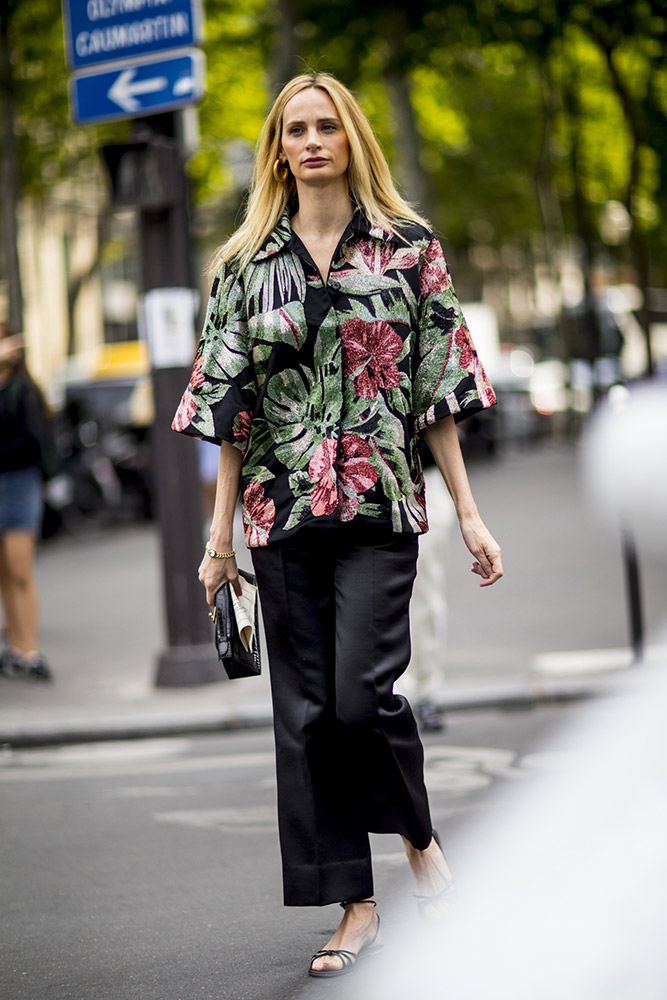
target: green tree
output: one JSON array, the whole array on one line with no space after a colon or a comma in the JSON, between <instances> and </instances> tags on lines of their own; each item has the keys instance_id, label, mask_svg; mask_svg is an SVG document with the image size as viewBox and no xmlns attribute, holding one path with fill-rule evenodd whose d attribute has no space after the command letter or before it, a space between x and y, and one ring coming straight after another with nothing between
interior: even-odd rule
<instances>
[{"instance_id":1,"label":"green tree","mask_svg":"<svg viewBox=\"0 0 667 1000\"><path fill-rule=\"evenodd\" d=\"M2 180L2 248L8 291L10 329L18 331L23 328L23 308L17 240L17 210L22 197L40 198L65 179L72 180L99 170L98 145L104 139L125 135L126 125L116 125L94 128L73 125L69 113L67 87L68 74L65 61L63 29L60 5L48 0L0 0L0 115L2 126L2 142L0 146L0 176ZM70 308L87 275L73 274L69 291Z\"/></svg>"}]
</instances>

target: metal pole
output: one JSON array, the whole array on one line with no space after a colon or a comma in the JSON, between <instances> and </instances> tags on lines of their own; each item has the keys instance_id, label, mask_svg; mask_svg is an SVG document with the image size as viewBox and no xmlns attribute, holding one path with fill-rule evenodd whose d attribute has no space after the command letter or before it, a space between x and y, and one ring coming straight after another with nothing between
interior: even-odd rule
<instances>
[{"instance_id":1,"label":"metal pole","mask_svg":"<svg viewBox=\"0 0 667 1000\"><path fill-rule=\"evenodd\" d=\"M622 529L622 549L629 613L631 644L634 655L634 662L639 663L643 659L644 647L644 631L641 596L641 591L637 551L633 536L629 530Z\"/></svg>"},{"instance_id":2,"label":"metal pole","mask_svg":"<svg viewBox=\"0 0 667 1000\"><path fill-rule=\"evenodd\" d=\"M165 611L168 645L158 656L156 680L158 686L188 685L223 679L212 644L212 632L203 590L197 579L197 570L203 551L201 491L195 442L173 432L170 428L172 418L190 374L189 366L157 367L152 363L152 378L155 407L155 422L152 439L153 461L157 512L160 529ZM175 115L171 113L143 119L138 127L141 138L159 136L156 147L171 153L173 163L170 174L173 190L167 204L160 208L140 208L139 220L142 293L157 289L192 288L190 252L187 184L176 140Z\"/></svg>"}]
</instances>

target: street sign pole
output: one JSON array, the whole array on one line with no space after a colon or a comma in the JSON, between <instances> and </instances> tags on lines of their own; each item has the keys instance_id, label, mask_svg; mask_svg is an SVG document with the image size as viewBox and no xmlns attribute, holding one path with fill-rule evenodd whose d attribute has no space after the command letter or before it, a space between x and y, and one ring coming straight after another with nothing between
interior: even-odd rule
<instances>
[{"instance_id":1,"label":"street sign pole","mask_svg":"<svg viewBox=\"0 0 667 1000\"><path fill-rule=\"evenodd\" d=\"M152 434L156 504L160 529L165 611L168 645L158 656L156 680L158 686L188 685L222 679L213 647L211 626L203 589L197 580L197 569L203 553L201 490L195 442L171 431L171 421L190 374L191 362L194 355L193 321L196 314L192 308L189 327L182 323L186 341L172 358L158 342L163 332L151 327L151 320L145 311L152 361L152 378L155 406L155 423ZM141 280L144 302L150 295L172 299L193 287L190 249L187 184L176 136L174 113L147 118L136 123L135 130L141 139L171 153L171 187L169 203L161 207L139 207Z\"/></svg>"},{"instance_id":2,"label":"street sign pole","mask_svg":"<svg viewBox=\"0 0 667 1000\"><path fill-rule=\"evenodd\" d=\"M189 230L188 191L177 131L177 109L195 103L204 93L204 56L195 46L201 37L200 0L162 0L158 3L111 3L107 0L63 0L66 52L69 67L75 71L69 85L72 117L81 124L134 118L132 142L102 148L112 180L115 204L137 207L139 215L142 322L149 342L155 410L153 453L155 494L161 537L164 598L168 646L158 657L156 684L183 685L223 679L213 648L212 633L204 594L196 575L203 551L203 516L197 452L193 442L171 431L171 421L189 377L195 346L195 313Z\"/></svg>"}]
</instances>

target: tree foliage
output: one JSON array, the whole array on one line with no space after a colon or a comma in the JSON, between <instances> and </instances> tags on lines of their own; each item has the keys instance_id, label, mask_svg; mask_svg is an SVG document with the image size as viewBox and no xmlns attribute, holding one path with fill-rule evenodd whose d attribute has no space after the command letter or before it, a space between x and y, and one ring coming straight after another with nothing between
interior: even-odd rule
<instances>
[{"instance_id":1,"label":"tree foliage","mask_svg":"<svg viewBox=\"0 0 667 1000\"><path fill-rule=\"evenodd\" d=\"M190 162L199 225L217 242L233 226L250 172L250 157L270 98L286 77L307 67L332 71L356 90L409 197L416 198L456 251L483 244L501 251L509 246L530 254L540 245L546 253L573 232L587 243L592 254L600 244L598 223L607 201L622 202L633 218L631 246L606 252L629 254L642 284L667 281L667 0L453 0L444 5L440 0L299 0L206 0L208 92L200 107L201 146ZM50 0L0 0L10 15L21 185L24 191L40 191L94 163L99 142L126 132L128 125L78 128L69 121L60 12Z\"/></svg>"}]
</instances>

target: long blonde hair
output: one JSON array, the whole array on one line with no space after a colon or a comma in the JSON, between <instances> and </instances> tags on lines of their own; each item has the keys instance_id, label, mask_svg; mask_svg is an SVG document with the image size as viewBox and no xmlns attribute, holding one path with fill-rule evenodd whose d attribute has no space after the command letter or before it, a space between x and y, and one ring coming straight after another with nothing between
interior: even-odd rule
<instances>
[{"instance_id":1,"label":"long blonde hair","mask_svg":"<svg viewBox=\"0 0 667 1000\"><path fill-rule=\"evenodd\" d=\"M350 154L348 170L348 182L351 199L361 208L371 224L390 230L397 219L408 219L425 225L429 225L399 194L393 182L387 162L367 119L352 93L330 73L312 73L296 76L285 85L277 97L266 119L258 142L249 197L243 223L216 252L211 263L212 273L225 261L235 260L242 269L258 250L279 220L289 202L296 194L296 183L291 171L285 183L277 182L273 175L273 165L280 152L284 109L289 100L302 90L313 87L321 89L329 96L334 105L348 139Z\"/></svg>"}]
</instances>

